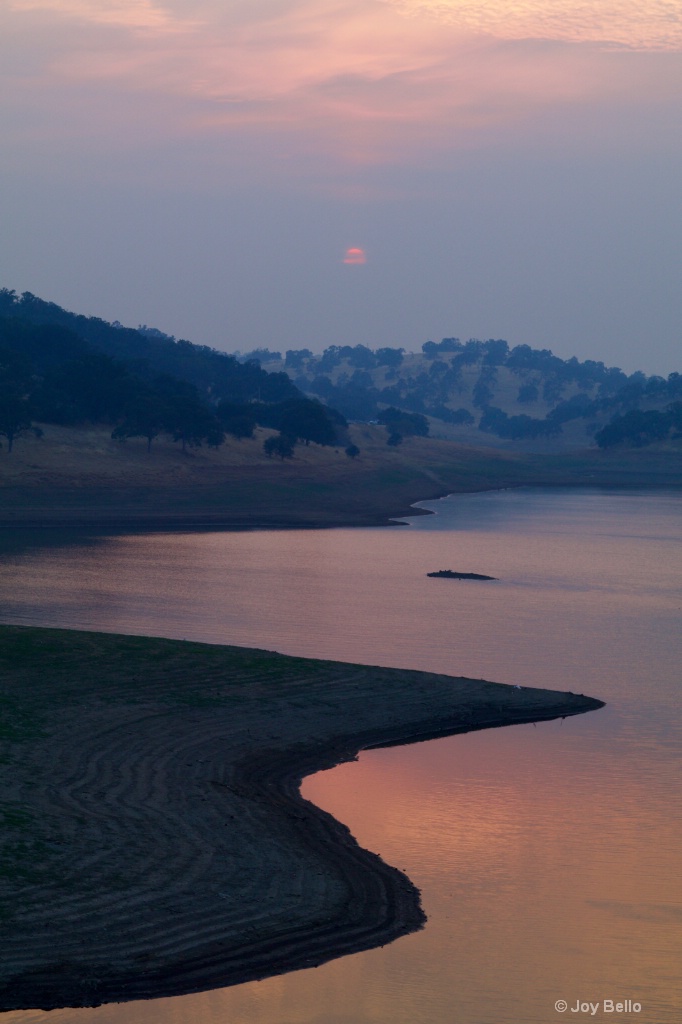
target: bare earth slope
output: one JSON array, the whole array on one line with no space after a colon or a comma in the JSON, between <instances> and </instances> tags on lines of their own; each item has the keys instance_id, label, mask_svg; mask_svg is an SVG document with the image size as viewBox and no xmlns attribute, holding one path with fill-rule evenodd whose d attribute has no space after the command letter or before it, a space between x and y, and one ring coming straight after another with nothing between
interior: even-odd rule
<instances>
[{"instance_id":1,"label":"bare earth slope","mask_svg":"<svg viewBox=\"0 0 682 1024\"><path fill-rule=\"evenodd\" d=\"M144 440L112 441L109 427L65 428L46 424L44 438L21 437L11 454L0 450L0 526L90 525L135 529L366 525L386 524L391 518L415 513L412 503L450 493L526 485L568 485L632 487L679 487L682 483L682 464L680 444L604 452L596 449L548 454L469 447L446 440L409 437L397 449L386 445L386 430L375 425L352 425L349 438L358 446L361 455L350 460L342 448L298 445L291 461L265 457L262 440L272 432L260 430L254 440L229 439L218 451L205 448L185 452L165 438L156 442L148 454Z\"/></svg>"},{"instance_id":2,"label":"bare earth slope","mask_svg":"<svg viewBox=\"0 0 682 1024\"><path fill-rule=\"evenodd\" d=\"M391 940L424 924L418 892L406 877L357 845L346 828L299 797L302 776L351 758L367 746L409 742L437 735L576 714L603 706L593 698L429 674L287 657L264 651L146 638L4 626L0 628L0 777L2 781L0 871L0 1009L89 1005L199 991L301 968Z\"/></svg>"}]
</instances>

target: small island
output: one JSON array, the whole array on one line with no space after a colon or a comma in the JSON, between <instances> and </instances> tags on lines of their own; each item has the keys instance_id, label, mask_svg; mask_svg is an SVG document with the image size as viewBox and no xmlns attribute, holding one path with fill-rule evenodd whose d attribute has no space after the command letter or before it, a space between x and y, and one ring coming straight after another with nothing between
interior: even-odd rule
<instances>
[{"instance_id":1,"label":"small island","mask_svg":"<svg viewBox=\"0 0 682 1024\"><path fill-rule=\"evenodd\" d=\"M491 576L481 574L473 573L458 572L451 570L440 570L426 574L428 577L464 580L497 580L498 578Z\"/></svg>"}]
</instances>

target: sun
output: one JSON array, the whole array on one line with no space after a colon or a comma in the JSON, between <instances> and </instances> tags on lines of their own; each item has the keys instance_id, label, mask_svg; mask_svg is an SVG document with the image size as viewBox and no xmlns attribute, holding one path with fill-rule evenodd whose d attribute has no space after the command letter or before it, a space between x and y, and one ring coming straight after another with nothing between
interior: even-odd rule
<instances>
[{"instance_id":1,"label":"sun","mask_svg":"<svg viewBox=\"0 0 682 1024\"><path fill-rule=\"evenodd\" d=\"M361 248L355 247L351 247L346 250L343 262L344 264L353 265L361 265L366 263L367 259L365 251Z\"/></svg>"}]
</instances>

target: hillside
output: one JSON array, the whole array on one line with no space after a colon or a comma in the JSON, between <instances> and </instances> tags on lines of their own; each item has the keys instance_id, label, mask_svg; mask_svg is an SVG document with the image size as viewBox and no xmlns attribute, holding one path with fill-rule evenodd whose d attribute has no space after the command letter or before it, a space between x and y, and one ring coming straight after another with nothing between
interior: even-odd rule
<instances>
[{"instance_id":1,"label":"hillside","mask_svg":"<svg viewBox=\"0 0 682 1024\"><path fill-rule=\"evenodd\" d=\"M475 448L440 439L407 436L399 447L387 446L384 427L356 424L349 427L349 439L361 452L356 458L348 458L343 449L313 444L297 446L293 459L267 458L262 443L275 432L257 427L253 438L240 440L230 437L218 448L183 449L169 442L157 443L149 453L143 438L115 441L107 427L46 427L43 437L22 437L11 454L0 452L0 527L64 526L99 527L107 530L136 529L299 527L383 525L398 517L417 514L411 504L446 494L528 485L643 487L682 487L679 446L668 444L648 449L536 454Z\"/></svg>"},{"instance_id":2,"label":"hillside","mask_svg":"<svg viewBox=\"0 0 682 1024\"><path fill-rule=\"evenodd\" d=\"M37 340L21 343L30 346L31 354L41 360L41 367L62 355L73 359L93 350L102 353L137 376L147 380L166 374L194 386L204 398L211 396L212 400L247 401L255 398L267 402L300 397L300 393L284 372L266 373L254 362L240 363L234 356L182 339L178 340L156 329L141 325L138 329L126 328L117 322L111 323L96 317L87 317L65 310L56 304L43 300L28 292L19 295L4 287L0 291L0 317L38 330L24 332ZM0 337L0 346L7 343Z\"/></svg>"},{"instance_id":3,"label":"hillside","mask_svg":"<svg viewBox=\"0 0 682 1024\"><path fill-rule=\"evenodd\" d=\"M259 358L264 369L284 368L303 392L326 401L350 419L375 420L390 406L429 417L431 435L468 443L538 450L577 448L602 440L598 431L630 411L667 413L669 406L682 400L682 377L673 371L668 378L648 377L639 371L628 376L619 369L591 360L561 359L548 350L535 350L524 344L511 349L504 340L462 342L452 337L437 344L428 341L417 354L389 348L372 350L364 346L331 346L319 357L306 350L288 351L285 356L265 350L250 354ZM682 405L665 426L658 422L648 437L648 423L618 439L640 444L662 439L682 429Z\"/></svg>"},{"instance_id":4,"label":"hillside","mask_svg":"<svg viewBox=\"0 0 682 1024\"><path fill-rule=\"evenodd\" d=\"M219 447L227 434L242 438L252 437L257 424L285 433L286 441L273 442L274 449L288 452L296 442L332 444L345 440L345 418L317 400L304 397L284 372L266 373L257 362L240 363L234 357L165 336L147 328L132 330L70 313L27 293L19 297L5 289L0 292L0 437L5 437L10 453L17 438L40 429L35 423L76 426L110 424L114 439L145 438L149 450L158 437L169 437L184 449L202 446Z\"/></svg>"},{"instance_id":5,"label":"hillside","mask_svg":"<svg viewBox=\"0 0 682 1024\"><path fill-rule=\"evenodd\" d=\"M679 486L682 423L679 374L662 380L557 357L500 341L460 343L452 338L412 355L394 349L331 348L321 355L287 352L285 359L261 350L244 361L143 328L137 331L70 313L26 293L20 297L4 290L0 300L0 526L67 525L153 529L213 527L376 525L410 513L412 503L450 493L525 485L568 485L632 487ZM585 442L602 423L603 449Z\"/></svg>"},{"instance_id":6,"label":"hillside","mask_svg":"<svg viewBox=\"0 0 682 1024\"><path fill-rule=\"evenodd\" d=\"M424 433L461 443L529 451L554 451L580 448L595 443L603 447L641 445L677 437L682 433L682 376L674 371L667 378L625 373L595 360L561 359L547 349L538 350L522 344L511 349L504 339L426 342L419 353L390 348L371 349L363 345L329 347L319 356L305 349L279 353L260 348L239 358L174 337L142 324L137 330L72 313L30 294L0 288L0 406L10 398L30 399L23 418L66 424L110 422L121 436L146 436L149 444L164 431L184 445L221 444L225 433L249 438L257 425L274 428L294 441L346 445L345 420L386 422L389 435ZM425 418L422 425L387 423L394 410Z\"/></svg>"}]
</instances>

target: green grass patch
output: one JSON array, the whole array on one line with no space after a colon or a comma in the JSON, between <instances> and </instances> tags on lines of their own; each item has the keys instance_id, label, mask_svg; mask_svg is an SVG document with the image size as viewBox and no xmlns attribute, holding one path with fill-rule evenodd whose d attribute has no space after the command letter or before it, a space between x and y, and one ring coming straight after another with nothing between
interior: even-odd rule
<instances>
[{"instance_id":1,"label":"green grass patch","mask_svg":"<svg viewBox=\"0 0 682 1024\"><path fill-rule=\"evenodd\" d=\"M106 705L152 703L167 707L179 706L198 707L224 706L240 699L244 688L262 682L283 684L292 678L313 680L323 666L329 669L328 663L247 649L167 639L15 626L0 626L0 671L3 691L0 695L0 739L13 742L38 739L49 734L51 724L72 712L76 723L79 707L91 707L97 703ZM7 757L7 747L0 756Z\"/></svg>"}]
</instances>

